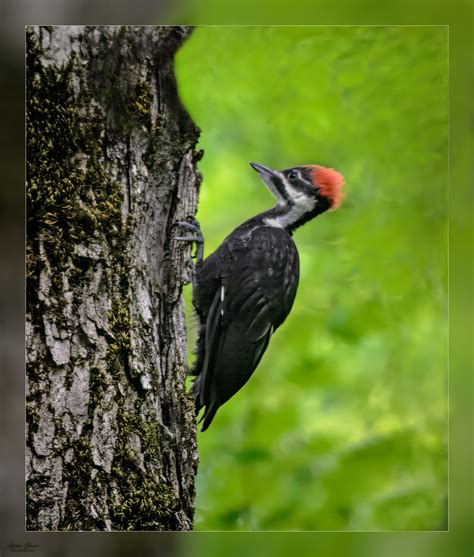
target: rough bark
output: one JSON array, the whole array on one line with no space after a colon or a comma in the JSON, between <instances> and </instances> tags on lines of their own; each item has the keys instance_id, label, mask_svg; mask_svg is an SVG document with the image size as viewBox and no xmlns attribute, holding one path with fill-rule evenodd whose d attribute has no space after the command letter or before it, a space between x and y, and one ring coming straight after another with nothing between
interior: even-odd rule
<instances>
[{"instance_id":1,"label":"rough bark","mask_svg":"<svg viewBox=\"0 0 474 557\"><path fill-rule=\"evenodd\" d=\"M183 27L27 27L27 381L26 426L27 530L187 530L192 528L197 454L193 404L185 389L186 334L181 290L188 277L189 246L174 240L173 223L195 213L199 177L195 169L198 131L179 102L173 68L173 55L191 31Z\"/></svg>"}]
</instances>

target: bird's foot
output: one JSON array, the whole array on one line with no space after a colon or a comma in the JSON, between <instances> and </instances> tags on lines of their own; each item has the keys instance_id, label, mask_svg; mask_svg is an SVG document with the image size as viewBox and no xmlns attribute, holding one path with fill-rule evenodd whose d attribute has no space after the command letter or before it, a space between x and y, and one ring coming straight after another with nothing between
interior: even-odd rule
<instances>
[{"instance_id":1,"label":"bird's foot","mask_svg":"<svg viewBox=\"0 0 474 557\"><path fill-rule=\"evenodd\" d=\"M188 234L181 236L175 236L174 239L176 240L189 242L196 245L196 250L194 254L191 254L191 261L190 261L193 271L195 265L200 263L203 259L204 245L204 240L199 223L195 217L190 216L184 221L176 221L173 226L179 226L190 232ZM196 260L194 264L193 258Z\"/></svg>"}]
</instances>

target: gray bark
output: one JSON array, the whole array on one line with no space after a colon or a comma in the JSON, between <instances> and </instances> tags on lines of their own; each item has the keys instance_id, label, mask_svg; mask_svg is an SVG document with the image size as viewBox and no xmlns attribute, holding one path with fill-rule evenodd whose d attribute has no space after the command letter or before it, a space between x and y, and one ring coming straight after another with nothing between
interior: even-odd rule
<instances>
[{"instance_id":1,"label":"gray bark","mask_svg":"<svg viewBox=\"0 0 474 557\"><path fill-rule=\"evenodd\" d=\"M189 246L175 240L174 222L195 214L199 176L195 169L198 131L179 102L173 68L173 55L191 31L183 27L65 27L31 27L27 29L27 365L26 440L27 520L28 530L187 530L192 528L197 454L193 404L185 389L186 341L182 286L188 279Z\"/></svg>"}]
</instances>

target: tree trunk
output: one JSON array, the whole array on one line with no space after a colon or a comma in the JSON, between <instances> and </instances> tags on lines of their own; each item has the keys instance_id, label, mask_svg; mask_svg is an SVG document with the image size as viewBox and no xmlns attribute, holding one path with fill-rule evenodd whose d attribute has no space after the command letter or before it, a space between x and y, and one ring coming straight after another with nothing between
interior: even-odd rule
<instances>
[{"instance_id":1,"label":"tree trunk","mask_svg":"<svg viewBox=\"0 0 474 557\"><path fill-rule=\"evenodd\" d=\"M188 278L189 246L173 239L177 231L172 224L195 213L199 180L195 167L198 131L178 100L173 64L174 54L191 30L183 27L27 27L27 449L27 530L190 530L192 525L197 454L193 403L185 388L186 339L182 287Z\"/></svg>"}]
</instances>

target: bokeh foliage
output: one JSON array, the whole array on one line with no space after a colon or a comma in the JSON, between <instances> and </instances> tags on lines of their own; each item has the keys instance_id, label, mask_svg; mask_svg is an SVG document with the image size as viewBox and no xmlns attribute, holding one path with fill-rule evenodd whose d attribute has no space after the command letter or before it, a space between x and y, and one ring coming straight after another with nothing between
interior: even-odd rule
<instances>
[{"instance_id":1,"label":"bokeh foliage","mask_svg":"<svg viewBox=\"0 0 474 557\"><path fill-rule=\"evenodd\" d=\"M199 166L204 176L198 216L205 236L208 255L239 222L271 206L272 199L247 162L253 160L279 169L307 163L334 167L346 176L346 199L336 212L324 214L295 233L301 259L300 286L292 313L273 338L259 368L244 389L220 409L211 428L199 437L201 463L197 477L196 530L430 530L446 529L447 480L447 239L448 133L447 34L446 27L200 27L177 55L177 69L181 98L202 131L201 146L206 152Z\"/></svg>"}]
</instances>

